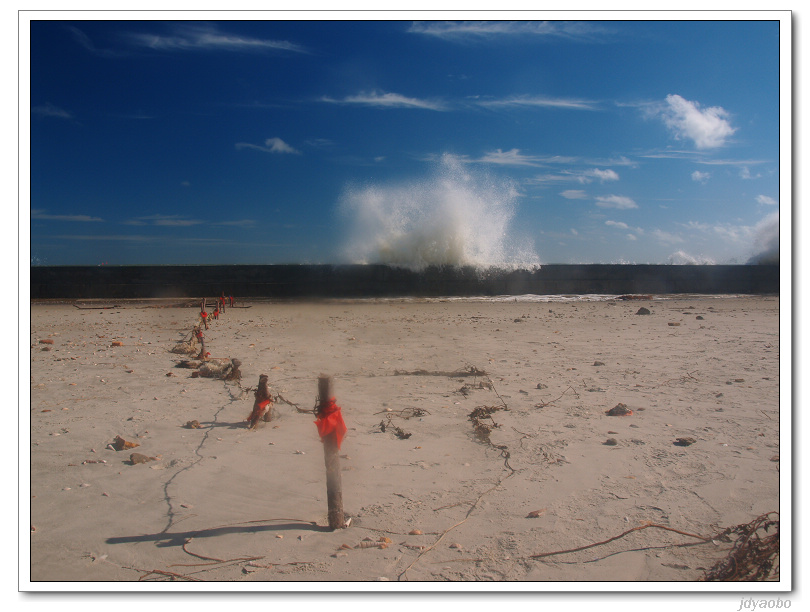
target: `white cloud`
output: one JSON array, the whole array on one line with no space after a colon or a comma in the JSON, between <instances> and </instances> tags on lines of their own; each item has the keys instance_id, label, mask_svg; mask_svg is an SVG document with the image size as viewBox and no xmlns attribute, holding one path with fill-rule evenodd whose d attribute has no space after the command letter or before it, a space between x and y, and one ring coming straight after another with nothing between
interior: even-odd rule
<instances>
[{"instance_id":1,"label":"white cloud","mask_svg":"<svg viewBox=\"0 0 810 612\"><path fill-rule=\"evenodd\" d=\"M570 230L573 235L578 236L579 234L579 233L575 228L571 228Z\"/></svg>"},{"instance_id":2,"label":"white cloud","mask_svg":"<svg viewBox=\"0 0 810 612\"><path fill-rule=\"evenodd\" d=\"M604 170L595 168L584 172L584 176L592 177L598 180L603 183L607 181L615 181L619 180L619 175L615 171L610 169Z\"/></svg>"},{"instance_id":3,"label":"white cloud","mask_svg":"<svg viewBox=\"0 0 810 612\"><path fill-rule=\"evenodd\" d=\"M606 225L617 228L626 230L630 228L629 227L626 223L609 220L605 221L605 225Z\"/></svg>"},{"instance_id":4,"label":"white cloud","mask_svg":"<svg viewBox=\"0 0 810 612\"><path fill-rule=\"evenodd\" d=\"M692 180L700 183L705 184L709 179L711 175L708 173L698 171L694 171L691 175Z\"/></svg>"},{"instance_id":5,"label":"white cloud","mask_svg":"<svg viewBox=\"0 0 810 612\"><path fill-rule=\"evenodd\" d=\"M236 149L248 148L274 154L290 154L301 155L301 152L289 145L280 138L276 137L266 139L264 146L255 145L250 143L236 143Z\"/></svg>"},{"instance_id":6,"label":"white cloud","mask_svg":"<svg viewBox=\"0 0 810 612\"><path fill-rule=\"evenodd\" d=\"M500 149L494 151L485 153L483 157L478 160L482 163L487 163L499 165L520 166L537 166L541 164L541 159L536 157L523 155L518 149L512 149L505 152Z\"/></svg>"},{"instance_id":7,"label":"white cloud","mask_svg":"<svg viewBox=\"0 0 810 612\"><path fill-rule=\"evenodd\" d=\"M73 118L71 113L48 102L31 108L32 113L43 116L69 119Z\"/></svg>"},{"instance_id":8,"label":"white cloud","mask_svg":"<svg viewBox=\"0 0 810 612\"><path fill-rule=\"evenodd\" d=\"M562 192L561 191L560 195L567 199L586 199L587 195L584 190L566 190Z\"/></svg>"},{"instance_id":9,"label":"white cloud","mask_svg":"<svg viewBox=\"0 0 810 612\"><path fill-rule=\"evenodd\" d=\"M185 227L203 224L202 220L185 218L179 215L168 215L156 214L152 215L139 217L126 221L125 224L139 226L149 225L158 226Z\"/></svg>"},{"instance_id":10,"label":"white cloud","mask_svg":"<svg viewBox=\"0 0 810 612\"><path fill-rule=\"evenodd\" d=\"M776 205L779 203L774 199L765 195L760 195L755 199L759 204L772 205Z\"/></svg>"},{"instance_id":11,"label":"white cloud","mask_svg":"<svg viewBox=\"0 0 810 612\"><path fill-rule=\"evenodd\" d=\"M632 199L625 196L613 195L608 196L596 196L596 202L597 206L605 208L628 209L638 208L638 206Z\"/></svg>"},{"instance_id":12,"label":"white cloud","mask_svg":"<svg viewBox=\"0 0 810 612\"><path fill-rule=\"evenodd\" d=\"M478 105L490 108L509 107L550 108L579 109L577 110L593 110L597 107L593 101L577 99L551 98L540 96L517 96L509 98L492 100L482 100L477 102Z\"/></svg>"},{"instance_id":13,"label":"white cloud","mask_svg":"<svg viewBox=\"0 0 810 612\"><path fill-rule=\"evenodd\" d=\"M442 102L407 97L401 94L372 91L371 93L364 92L338 100L330 97L322 97L321 100L328 103L349 104L354 104L384 108L414 108L439 111L447 110L445 106Z\"/></svg>"},{"instance_id":14,"label":"white cloud","mask_svg":"<svg viewBox=\"0 0 810 612\"><path fill-rule=\"evenodd\" d=\"M255 38L222 33L212 27L192 26L183 26L175 29L173 33L169 35L134 33L127 34L128 40L136 45L158 50L210 50L249 51L253 52L271 50L307 53L305 47L286 41Z\"/></svg>"},{"instance_id":15,"label":"white cloud","mask_svg":"<svg viewBox=\"0 0 810 612\"><path fill-rule=\"evenodd\" d=\"M681 237L671 233L658 229L657 229L652 232L652 234L655 238L661 242L668 244L675 244L680 243L684 241Z\"/></svg>"},{"instance_id":16,"label":"white cloud","mask_svg":"<svg viewBox=\"0 0 810 612\"><path fill-rule=\"evenodd\" d=\"M498 36L538 36L564 38L575 41L592 41L612 32L607 28L586 22L570 22L556 21L552 22L532 21L477 21L443 22L434 21L424 22L417 21L412 24L408 31L412 33L433 36L444 39L464 41L473 40L484 40Z\"/></svg>"},{"instance_id":17,"label":"white cloud","mask_svg":"<svg viewBox=\"0 0 810 612\"><path fill-rule=\"evenodd\" d=\"M103 222L102 218L85 215L48 214L42 209L31 209L31 220L38 220L67 221L74 222Z\"/></svg>"},{"instance_id":18,"label":"white cloud","mask_svg":"<svg viewBox=\"0 0 810 612\"><path fill-rule=\"evenodd\" d=\"M637 237L633 234L628 234L626 235L628 239L629 240L633 241L637 240Z\"/></svg>"},{"instance_id":19,"label":"white cloud","mask_svg":"<svg viewBox=\"0 0 810 612\"><path fill-rule=\"evenodd\" d=\"M745 180L749 180L761 178L762 174L751 174L750 170L747 166L740 169L740 177Z\"/></svg>"},{"instance_id":20,"label":"white cloud","mask_svg":"<svg viewBox=\"0 0 810 612\"><path fill-rule=\"evenodd\" d=\"M736 129L731 126L728 120L729 113L721 107L710 107L702 110L699 103L686 100L679 95L671 94L666 97L666 105L661 108L660 113L664 122L677 139L687 138L693 141L698 149L705 149L716 148L724 145L727 139L735 133Z\"/></svg>"}]
</instances>

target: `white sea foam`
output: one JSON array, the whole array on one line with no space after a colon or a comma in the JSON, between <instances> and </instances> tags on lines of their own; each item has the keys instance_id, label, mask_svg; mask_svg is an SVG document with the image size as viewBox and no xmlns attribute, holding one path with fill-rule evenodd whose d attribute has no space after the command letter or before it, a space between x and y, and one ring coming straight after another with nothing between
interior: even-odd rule
<instances>
[{"instance_id":1,"label":"white sea foam","mask_svg":"<svg viewBox=\"0 0 810 612\"><path fill-rule=\"evenodd\" d=\"M540 265L531 240L526 237L520 239L510 226L515 216L518 193L513 182L474 172L451 155L444 155L432 174L425 179L392 184L347 187L340 199L339 210L348 224L344 254L351 263L380 263L418 270L431 266L471 266L479 268L530 269Z\"/></svg>"}]
</instances>

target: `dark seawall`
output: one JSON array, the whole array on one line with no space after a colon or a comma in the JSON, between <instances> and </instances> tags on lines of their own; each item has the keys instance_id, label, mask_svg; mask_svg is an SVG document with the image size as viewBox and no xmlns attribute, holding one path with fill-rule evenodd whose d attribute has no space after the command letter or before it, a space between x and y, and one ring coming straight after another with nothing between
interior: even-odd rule
<instances>
[{"instance_id":1,"label":"dark seawall","mask_svg":"<svg viewBox=\"0 0 810 612\"><path fill-rule=\"evenodd\" d=\"M244 298L335 298L468 296L580 294L779 294L779 265L613 265L591 264L585 265L544 265L540 269L511 271L448 267L429 268L420 272L380 265L266 265L168 266L75 266L31 267L31 299L105 299L182 298L227 295Z\"/></svg>"}]
</instances>

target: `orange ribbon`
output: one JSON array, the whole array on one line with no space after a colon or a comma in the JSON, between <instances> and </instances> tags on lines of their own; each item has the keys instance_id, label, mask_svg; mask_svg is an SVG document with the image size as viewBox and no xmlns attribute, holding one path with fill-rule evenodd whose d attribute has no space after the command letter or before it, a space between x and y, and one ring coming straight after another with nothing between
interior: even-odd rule
<instances>
[{"instance_id":1,"label":"orange ribbon","mask_svg":"<svg viewBox=\"0 0 810 612\"><path fill-rule=\"evenodd\" d=\"M322 439L334 432L337 442L338 449L339 449L343 438L347 430L347 428L342 417L341 408L336 405L335 398L332 398L321 405L318 418L314 423L317 425L319 434Z\"/></svg>"}]
</instances>

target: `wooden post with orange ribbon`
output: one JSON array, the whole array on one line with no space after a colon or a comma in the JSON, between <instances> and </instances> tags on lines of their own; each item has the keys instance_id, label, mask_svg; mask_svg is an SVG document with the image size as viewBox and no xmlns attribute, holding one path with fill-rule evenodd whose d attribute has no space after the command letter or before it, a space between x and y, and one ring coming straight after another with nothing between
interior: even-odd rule
<instances>
[{"instance_id":1,"label":"wooden post with orange ribbon","mask_svg":"<svg viewBox=\"0 0 810 612\"><path fill-rule=\"evenodd\" d=\"M341 469L339 451L342 439L347 430L341 414L341 409L336 404L333 395L332 377L322 374L318 379L318 399L315 409L316 423L324 448L324 456L325 460L329 527L333 530L347 527L343 509Z\"/></svg>"}]
</instances>

